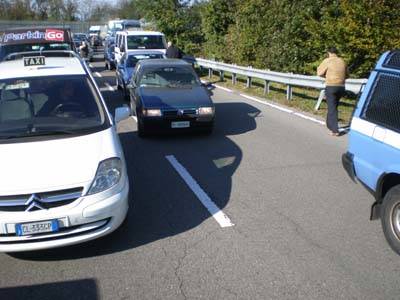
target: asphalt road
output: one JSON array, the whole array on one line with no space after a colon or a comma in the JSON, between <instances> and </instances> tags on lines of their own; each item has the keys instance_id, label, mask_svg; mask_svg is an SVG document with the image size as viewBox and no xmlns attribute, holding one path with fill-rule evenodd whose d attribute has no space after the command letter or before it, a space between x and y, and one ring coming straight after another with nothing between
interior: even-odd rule
<instances>
[{"instance_id":1,"label":"asphalt road","mask_svg":"<svg viewBox=\"0 0 400 300\"><path fill-rule=\"evenodd\" d=\"M23 254L0 254L0 299L265 299L398 299L400 290L400 259L386 244L379 222L369 222L369 215L372 198L362 187L351 182L341 165L341 155L346 149L347 137L330 137L323 126L219 89L213 89L217 118L214 133L210 136L196 135L153 137L145 139L138 138L134 118L129 119L120 124L119 130L127 161L131 183L130 210L126 223L112 235L89 243L66 248ZM173 156L235 225L231 227L221 227L167 159L169 155ZM125 103L120 91L111 91L105 84L115 85L114 73L105 71L103 62L95 62L92 69L98 73L96 79L111 110Z\"/></svg>"}]
</instances>

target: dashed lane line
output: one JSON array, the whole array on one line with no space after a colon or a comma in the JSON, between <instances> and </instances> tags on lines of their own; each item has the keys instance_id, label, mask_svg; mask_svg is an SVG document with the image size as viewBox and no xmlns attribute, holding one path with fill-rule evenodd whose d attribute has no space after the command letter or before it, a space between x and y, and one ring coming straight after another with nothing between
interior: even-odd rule
<instances>
[{"instance_id":1,"label":"dashed lane line","mask_svg":"<svg viewBox=\"0 0 400 300\"><path fill-rule=\"evenodd\" d=\"M98 72L94 72L93 74L97 77L101 78L103 76Z\"/></svg>"},{"instance_id":2,"label":"dashed lane line","mask_svg":"<svg viewBox=\"0 0 400 300\"><path fill-rule=\"evenodd\" d=\"M184 166L180 164L176 158L172 154L165 157L170 163L177 172L197 197L201 203L205 206L210 213L222 228L226 227L230 227L234 226L230 219L210 198L206 193L189 173Z\"/></svg>"}]
</instances>

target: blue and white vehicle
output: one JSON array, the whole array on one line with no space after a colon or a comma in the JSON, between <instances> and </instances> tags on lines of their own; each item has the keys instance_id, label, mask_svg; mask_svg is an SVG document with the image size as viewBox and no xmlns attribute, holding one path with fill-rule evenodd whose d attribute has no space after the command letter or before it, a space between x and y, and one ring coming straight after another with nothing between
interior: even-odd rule
<instances>
[{"instance_id":1,"label":"blue and white vehicle","mask_svg":"<svg viewBox=\"0 0 400 300\"><path fill-rule=\"evenodd\" d=\"M129 97L129 91L127 90L127 86L131 79L133 75L137 62L144 59L161 59L166 58L165 54L160 51L152 51L146 50L144 51L130 51L124 54L119 62L116 67L116 84L118 89L124 91L124 95L127 100Z\"/></svg>"},{"instance_id":2,"label":"blue and white vehicle","mask_svg":"<svg viewBox=\"0 0 400 300\"><path fill-rule=\"evenodd\" d=\"M342 159L344 167L352 179L360 182L373 194L375 201L371 209L371 220L380 218L386 239L394 251L400 254L400 51L390 51L383 54L371 74L355 110L350 127L348 152L344 154Z\"/></svg>"}]
</instances>

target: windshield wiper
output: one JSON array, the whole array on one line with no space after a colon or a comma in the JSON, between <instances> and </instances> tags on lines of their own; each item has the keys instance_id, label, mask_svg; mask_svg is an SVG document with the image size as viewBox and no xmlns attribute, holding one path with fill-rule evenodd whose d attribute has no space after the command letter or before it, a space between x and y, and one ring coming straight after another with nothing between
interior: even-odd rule
<instances>
[{"instance_id":1,"label":"windshield wiper","mask_svg":"<svg viewBox=\"0 0 400 300\"><path fill-rule=\"evenodd\" d=\"M30 137L47 136L65 135L76 134L76 131L64 130L47 130L43 131L38 131L26 132L19 134L7 135L3 135L5 136L0 135L0 139L13 139Z\"/></svg>"}]
</instances>

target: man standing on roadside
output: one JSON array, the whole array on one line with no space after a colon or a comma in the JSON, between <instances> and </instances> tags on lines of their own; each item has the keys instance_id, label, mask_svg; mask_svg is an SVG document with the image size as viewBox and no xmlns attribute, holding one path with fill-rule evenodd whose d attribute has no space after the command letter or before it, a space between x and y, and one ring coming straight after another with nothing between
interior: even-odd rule
<instances>
[{"instance_id":1,"label":"man standing on roadside","mask_svg":"<svg viewBox=\"0 0 400 300\"><path fill-rule=\"evenodd\" d=\"M174 41L169 41L168 43L168 47L166 51L166 57L169 58L181 59L182 58L182 54L181 50L177 47L175 45Z\"/></svg>"},{"instance_id":2,"label":"man standing on roadside","mask_svg":"<svg viewBox=\"0 0 400 300\"><path fill-rule=\"evenodd\" d=\"M338 56L336 47L332 47L328 49L328 57L320 65L317 70L317 75L325 78L326 89L325 90L326 99L328 107L327 119L326 123L331 135L335 136L339 136L338 123L338 106L340 99L344 94L345 90L345 80L348 74L347 70L347 66L343 59Z\"/></svg>"}]
</instances>

